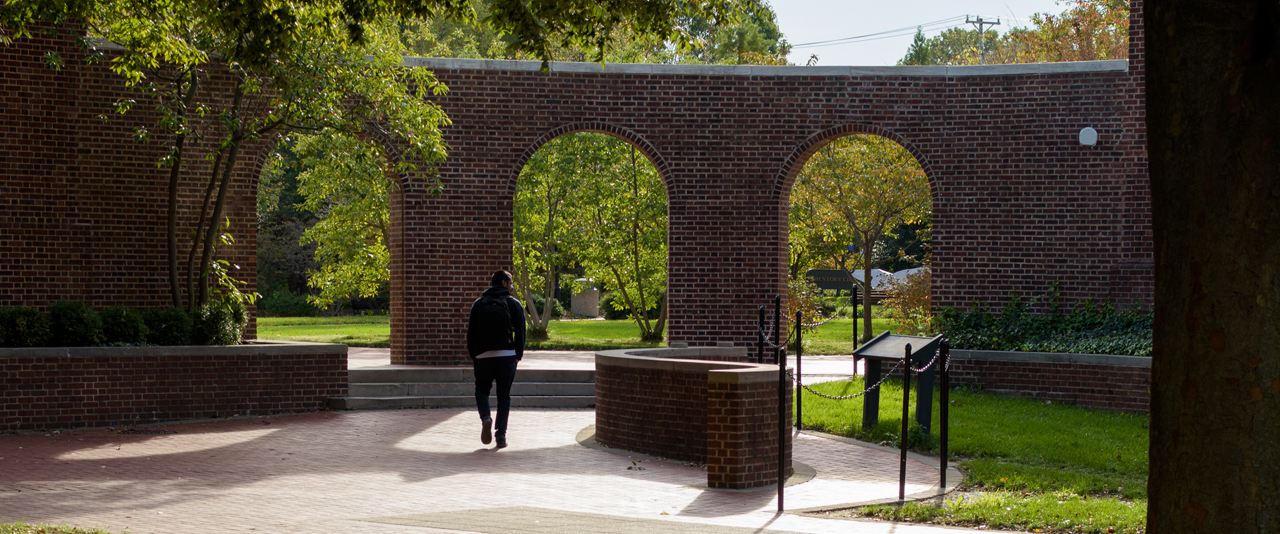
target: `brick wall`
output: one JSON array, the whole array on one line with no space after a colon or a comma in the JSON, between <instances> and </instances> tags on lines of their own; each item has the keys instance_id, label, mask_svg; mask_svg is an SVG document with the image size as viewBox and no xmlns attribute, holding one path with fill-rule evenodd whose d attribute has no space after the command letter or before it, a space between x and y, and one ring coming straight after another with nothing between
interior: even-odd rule
<instances>
[{"instance_id":1,"label":"brick wall","mask_svg":"<svg viewBox=\"0 0 1280 534\"><path fill-rule=\"evenodd\" d=\"M958 67L790 67L611 65L556 63L543 75L538 62L408 59L408 64L431 68L451 92L435 98L453 121L445 131L450 158L437 169L445 192L437 196L420 175L399 176L392 204L392 362L465 366L465 313L495 268L511 266L513 198L518 171L540 146L559 135L580 131L602 132L625 139L647 154L665 183L669 206L668 251L669 340L703 347L726 341L748 346L755 340L755 308L786 290L787 205L794 178L810 156L835 137L868 133L894 139L916 156L929 178L934 206L934 301L938 306L1002 305L1012 291L1036 295L1058 280L1066 305L1088 298L1148 309L1151 305L1152 236L1144 122L1142 4L1134 1L1129 61ZM42 39L0 48L0 271L0 305L25 304L42 307L59 298L82 299L97 307L119 303L147 307L167 302L163 237L165 175L155 165L165 144L133 142L134 127L152 124L151 103L106 71L105 64L85 65L70 42ZM254 187L266 140L246 152L246 164L235 178L229 210L238 244L225 253L251 282L255 276ZM182 190L180 236L190 227L203 190L197 179L205 159L193 153ZM105 123L98 119L119 97L139 100L132 113ZM67 65L57 72L43 66L43 51L58 47ZM1097 146L1081 146L1076 135L1086 125L1100 132Z\"/></svg>"},{"instance_id":2,"label":"brick wall","mask_svg":"<svg viewBox=\"0 0 1280 534\"><path fill-rule=\"evenodd\" d=\"M776 484L778 428L777 370L775 366L734 363L725 360L745 358L744 348L709 348L701 349L618 350L598 353L596 364L596 439L602 445L676 460L707 464L709 487L740 489ZM784 459L787 475L792 474L789 431ZM789 406L791 391L786 387L784 401ZM787 409L788 430L791 416ZM709 359L697 358L700 352Z\"/></svg>"},{"instance_id":3,"label":"brick wall","mask_svg":"<svg viewBox=\"0 0 1280 534\"><path fill-rule=\"evenodd\" d=\"M430 298L405 298L405 324L392 338L396 363L448 364L458 362L467 306L484 287L490 270L510 265L513 190L522 164L543 144L561 134L578 131L604 132L627 140L648 155L665 182L669 206L668 251L669 341L704 347L724 341L747 346L754 341L755 308L785 291L786 211L793 179L810 156L833 138L858 133L887 136L912 151L929 176L934 203L934 300L939 306L1002 305L1013 291L1037 295L1059 280L1066 305L1085 299L1110 300L1120 307L1150 307L1151 234L1141 99L1125 61L1054 65L969 67L811 68L610 66L607 71L579 64L553 64L551 74L538 74L533 63L422 59L412 64L430 67L452 91L437 100L454 122L445 132L451 156L439 171L446 191L438 198L406 188L403 209L402 282L405 292ZM1087 125L1101 133L1097 146L1080 146L1076 135Z\"/></svg>"},{"instance_id":4,"label":"brick wall","mask_svg":"<svg viewBox=\"0 0 1280 534\"><path fill-rule=\"evenodd\" d=\"M707 379L705 370L684 371L636 368L597 364L596 373L596 439L606 446L683 461L702 464L707 462Z\"/></svg>"},{"instance_id":5,"label":"brick wall","mask_svg":"<svg viewBox=\"0 0 1280 534\"><path fill-rule=\"evenodd\" d=\"M346 345L298 344L253 344L223 347L152 347L41 349L0 349L0 432L115 426L198 418L223 417L238 414L260 415L285 412L314 411L323 409L328 398L347 395Z\"/></svg>"},{"instance_id":6,"label":"brick wall","mask_svg":"<svg viewBox=\"0 0 1280 534\"><path fill-rule=\"evenodd\" d=\"M762 372L744 373L730 371L711 373L708 378L706 427L708 486L712 488L743 489L777 484L778 456L778 374L776 367ZM785 478L793 473L791 443L789 433L792 423L792 410L786 409L784 415L788 436L784 445ZM784 406L791 407L792 387L785 387L783 391ZM788 371L788 386L794 379Z\"/></svg>"},{"instance_id":7,"label":"brick wall","mask_svg":"<svg viewBox=\"0 0 1280 534\"><path fill-rule=\"evenodd\" d=\"M1122 412L1149 413L1150 382L1150 358L1125 356L1087 355L954 350L951 369L951 384L977 386L988 392L1007 396L1031 398Z\"/></svg>"},{"instance_id":8,"label":"brick wall","mask_svg":"<svg viewBox=\"0 0 1280 534\"><path fill-rule=\"evenodd\" d=\"M0 48L0 189L0 306L25 305L43 309L60 299L81 300L98 309L117 304L141 308L170 306L165 229L168 197L168 169L156 166L172 141L155 128L154 102L138 90L125 87L120 78L108 72L108 61L85 65L85 54L68 38L51 38L38 31L39 38L18 40ZM244 146L238 171L233 174L224 211L237 243L223 248L219 256L240 267L234 276L249 283L241 289L256 290L256 182L270 140L264 140ZM188 233L194 229L210 168L204 157L218 136L212 128L202 143L189 143L179 193L177 234L183 277L189 246ZM213 72L201 84L209 89L226 88L232 80L225 73ZM44 65L43 54L50 50L60 53L65 67L56 71ZM137 102L128 114L113 113L115 101L129 98ZM137 141L134 130L149 127L154 137L150 142ZM246 337L254 338L256 323L250 322Z\"/></svg>"}]
</instances>

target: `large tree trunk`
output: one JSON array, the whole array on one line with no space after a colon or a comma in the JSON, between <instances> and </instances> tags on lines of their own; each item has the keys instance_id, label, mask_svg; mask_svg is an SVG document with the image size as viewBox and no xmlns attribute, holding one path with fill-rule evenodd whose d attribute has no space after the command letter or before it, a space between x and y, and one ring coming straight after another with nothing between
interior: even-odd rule
<instances>
[{"instance_id":1,"label":"large tree trunk","mask_svg":"<svg viewBox=\"0 0 1280 534\"><path fill-rule=\"evenodd\" d=\"M1147 112L1155 249L1155 337L1153 364L1148 532L1280 533L1280 133L1280 3L1275 0L1234 1L1170 0L1146 3Z\"/></svg>"}]
</instances>

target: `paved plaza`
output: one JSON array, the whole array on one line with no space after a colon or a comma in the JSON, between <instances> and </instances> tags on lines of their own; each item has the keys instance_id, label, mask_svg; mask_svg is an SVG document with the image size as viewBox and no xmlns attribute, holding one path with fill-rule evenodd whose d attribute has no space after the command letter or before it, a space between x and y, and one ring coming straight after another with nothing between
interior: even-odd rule
<instances>
[{"instance_id":1,"label":"paved plaza","mask_svg":"<svg viewBox=\"0 0 1280 534\"><path fill-rule=\"evenodd\" d=\"M147 427L151 434L122 434L118 428L0 436L0 522L49 522L141 533L390 533L425 534L459 532L741 533L780 532L829 533L923 533L955 530L899 524L826 519L790 514L776 515L776 491L709 491L704 468L629 456L578 443L594 423L594 410L516 410L512 414L508 448L499 450L480 444L478 416L470 409L308 413L273 417L251 417ZM786 489L787 510L820 508L897 497L898 454L835 437L806 433L796 435L794 461L812 468L816 477ZM908 494L928 491L937 481L937 467L920 459L908 460ZM387 365L380 355L353 350L351 367ZM553 365L532 354L526 366ZM562 354L558 367L582 357Z\"/></svg>"}]
</instances>

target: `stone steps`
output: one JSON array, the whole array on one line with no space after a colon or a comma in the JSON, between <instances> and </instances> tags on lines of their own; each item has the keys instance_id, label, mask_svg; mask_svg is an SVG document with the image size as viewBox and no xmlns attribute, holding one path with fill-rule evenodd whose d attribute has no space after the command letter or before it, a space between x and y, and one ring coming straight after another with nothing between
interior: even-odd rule
<instances>
[{"instance_id":1,"label":"stone steps","mask_svg":"<svg viewBox=\"0 0 1280 534\"><path fill-rule=\"evenodd\" d=\"M475 407L473 369L462 367L448 368L382 368L349 370L349 391L347 397L331 398L328 403L331 408L341 410L468 407ZM512 390L512 407L580 408L595 407L595 370L582 370L519 369ZM490 404L496 407L496 387L490 397Z\"/></svg>"}]
</instances>

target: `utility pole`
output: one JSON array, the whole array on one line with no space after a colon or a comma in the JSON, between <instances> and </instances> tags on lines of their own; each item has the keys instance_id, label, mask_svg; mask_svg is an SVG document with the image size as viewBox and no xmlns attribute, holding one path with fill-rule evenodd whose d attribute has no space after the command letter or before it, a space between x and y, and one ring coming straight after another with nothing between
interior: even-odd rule
<instances>
[{"instance_id":1,"label":"utility pole","mask_svg":"<svg viewBox=\"0 0 1280 534\"><path fill-rule=\"evenodd\" d=\"M980 65L984 63L985 57L985 50L982 44L984 36L984 26L995 26L1001 24L999 18L994 22L984 21L981 16L977 16L975 20L969 20L969 16L966 14L966 23L977 25L979 37Z\"/></svg>"}]
</instances>

